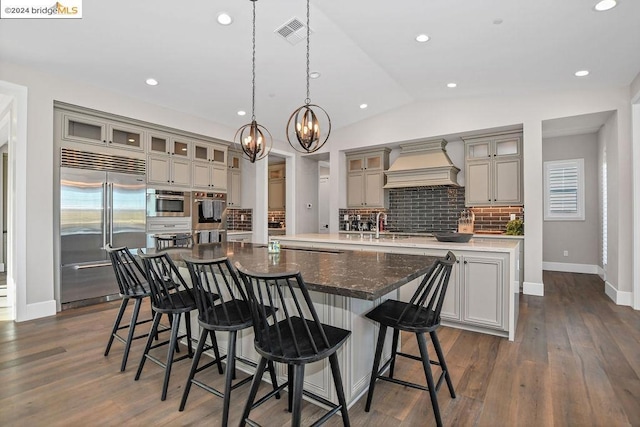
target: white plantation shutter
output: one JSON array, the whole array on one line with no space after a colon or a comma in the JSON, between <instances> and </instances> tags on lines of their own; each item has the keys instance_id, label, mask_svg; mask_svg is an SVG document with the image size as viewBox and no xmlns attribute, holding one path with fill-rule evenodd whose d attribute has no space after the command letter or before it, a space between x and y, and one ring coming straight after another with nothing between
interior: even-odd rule
<instances>
[{"instance_id":1,"label":"white plantation shutter","mask_svg":"<svg viewBox=\"0 0 640 427\"><path fill-rule=\"evenodd\" d=\"M545 220L584 220L584 159L574 159L576 160L550 161L544 163L545 177Z\"/></svg>"}]
</instances>

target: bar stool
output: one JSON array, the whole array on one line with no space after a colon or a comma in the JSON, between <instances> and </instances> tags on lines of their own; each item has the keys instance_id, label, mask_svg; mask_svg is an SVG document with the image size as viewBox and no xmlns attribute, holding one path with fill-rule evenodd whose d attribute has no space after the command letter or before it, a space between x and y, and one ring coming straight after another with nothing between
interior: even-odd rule
<instances>
[{"instance_id":1,"label":"bar stool","mask_svg":"<svg viewBox=\"0 0 640 427\"><path fill-rule=\"evenodd\" d=\"M152 327L135 378L136 382L140 377L146 360L149 359L165 369L165 374L161 398L164 402L166 398L172 365L173 363L193 356L191 325L189 313L197 308L192 293L167 252L163 252L152 254L145 254L139 251L138 255L142 259L151 292L152 308L154 315ZM171 327L170 340L153 344L153 337L157 335L161 318L165 313L168 317ZM169 344L165 363L148 352L148 351ZM179 340L183 338L187 338L188 354L178 357L174 357L174 353L179 351ZM186 334L179 335L180 318L185 317Z\"/></svg>"},{"instance_id":2,"label":"bar stool","mask_svg":"<svg viewBox=\"0 0 640 427\"><path fill-rule=\"evenodd\" d=\"M280 274L260 274L248 271L237 262L235 265L245 286L251 305L255 338L254 344L256 350L261 356L244 411L240 426L257 424L248 418L251 410L271 397L284 387L288 387L289 395L289 410L292 414L291 426L299 427L301 422L302 394L332 408L313 425L321 425L340 410L345 427L350 425L340 371L336 352L351 334L349 331L320 323L306 286L299 271ZM303 389L304 375L306 364L328 358L339 403L338 405ZM255 397L268 361L288 364L288 377L287 382L265 396L254 405ZM272 306L282 308L273 315L265 307Z\"/></svg>"},{"instance_id":3,"label":"bar stool","mask_svg":"<svg viewBox=\"0 0 640 427\"><path fill-rule=\"evenodd\" d=\"M179 410L184 410L192 383L223 399L222 427L228 425L231 391L251 381L254 377L250 376L232 385L232 381L235 377L235 364L237 360L255 368L256 364L246 359L236 356L236 341L238 331L252 327L251 311L246 295L239 282L237 275L228 259L224 258L209 260L194 259L183 255L191 277L196 302L199 314L198 322L201 327L201 333L181 402ZM229 337L226 355L221 357L215 347L215 359L198 368L199 361L204 350L207 335L211 336L211 341L215 342L215 331L228 332ZM227 359L224 393L194 378L196 374L216 364L221 375L222 371L221 360ZM278 388L273 362L268 362L274 390Z\"/></svg>"},{"instance_id":4,"label":"bar stool","mask_svg":"<svg viewBox=\"0 0 640 427\"><path fill-rule=\"evenodd\" d=\"M193 246L193 236L188 233L178 233L180 234L161 236L155 236L156 249L159 250L170 248L184 248Z\"/></svg>"},{"instance_id":5,"label":"bar stool","mask_svg":"<svg viewBox=\"0 0 640 427\"><path fill-rule=\"evenodd\" d=\"M136 326L146 323L151 322L152 318L138 321L141 304L144 299L150 296L150 291L144 272L127 247L122 247L114 248L109 244L104 248L109 255L114 271L122 300L104 355L108 356L114 339L122 342L125 346L120 371L125 371L129 353L133 340L139 339L148 336L148 334L135 335L135 330ZM121 325L122 319L128 304L132 298L135 302L130 323L126 325ZM128 333L125 339L117 333L124 329L128 329Z\"/></svg>"},{"instance_id":6,"label":"bar stool","mask_svg":"<svg viewBox=\"0 0 640 427\"><path fill-rule=\"evenodd\" d=\"M365 409L368 413L371 406L375 384L378 379L417 389L429 391L431 401L437 425L442 427L442 423L437 398L437 392L445 379L452 399L456 397L455 393L436 331L440 324L440 314L453 265L456 261L456 256L450 251L445 258L438 258L424 277L409 303L393 300L387 300L366 314L366 317L379 323L380 327ZM401 356L422 362L427 382L427 387L422 385L393 378L396 356ZM415 333L420 351L420 357L396 351L400 330ZM393 328L392 353L389 360L379 369L387 327ZM429 359L425 335L428 331L438 358L437 362ZM436 385L434 382L431 365L439 365L442 371ZM389 377L381 375L390 364Z\"/></svg>"}]
</instances>

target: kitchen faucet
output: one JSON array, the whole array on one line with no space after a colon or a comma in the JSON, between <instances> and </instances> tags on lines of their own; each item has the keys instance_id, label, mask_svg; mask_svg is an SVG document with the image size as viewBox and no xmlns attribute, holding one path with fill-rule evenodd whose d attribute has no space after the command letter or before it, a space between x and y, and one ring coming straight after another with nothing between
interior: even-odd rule
<instances>
[{"instance_id":1,"label":"kitchen faucet","mask_svg":"<svg viewBox=\"0 0 640 427\"><path fill-rule=\"evenodd\" d=\"M376 215L376 233L375 238L379 238L380 237L379 233L380 229L380 216L383 215L384 217L384 223L386 226L387 222L387 214L384 212L378 212Z\"/></svg>"}]
</instances>

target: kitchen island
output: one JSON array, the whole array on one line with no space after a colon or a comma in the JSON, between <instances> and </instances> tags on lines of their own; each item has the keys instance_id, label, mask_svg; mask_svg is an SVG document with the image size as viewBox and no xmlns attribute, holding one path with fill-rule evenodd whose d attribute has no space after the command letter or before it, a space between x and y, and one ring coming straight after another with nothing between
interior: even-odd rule
<instances>
[{"instance_id":1,"label":"kitchen island","mask_svg":"<svg viewBox=\"0 0 640 427\"><path fill-rule=\"evenodd\" d=\"M435 260L434 256L400 254L358 250L298 248L293 245L281 248L280 253L269 253L266 245L236 242L193 245L191 249L175 248L167 251L176 262L183 265L182 254L196 258L211 259L228 256L233 264L238 262L248 269L260 273L280 273L299 270L308 286L317 312L321 322L349 330L353 333L338 353L346 400L350 407L367 389L373 361L377 326L363 315L387 298L397 298L399 288L406 286L416 286ZM337 403L327 359L308 365L305 375L305 389ZM238 335L237 352L239 356L257 362L259 358L253 346L253 331L249 328ZM217 334L219 350L224 354L227 344L226 334ZM278 375L282 381L286 376L286 367L277 364ZM386 360L390 355L391 333L383 353ZM238 363L237 368L251 372L254 368ZM185 267L179 267L186 281L189 277ZM192 313L192 324L197 324L196 313Z\"/></svg>"},{"instance_id":2,"label":"kitchen island","mask_svg":"<svg viewBox=\"0 0 640 427\"><path fill-rule=\"evenodd\" d=\"M355 234L335 233L333 234L304 234L278 237L282 245L292 245L314 249L346 249L358 251L374 251L392 254L443 256L450 250L456 254L457 262L454 267L441 314L443 325L506 337L510 340L514 341L517 322L521 279L522 237L505 239L474 237L467 243L438 242L433 236L421 236L387 233L376 239L373 234ZM407 285L400 289L400 299L408 301L416 286Z\"/></svg>"}]
</instances>

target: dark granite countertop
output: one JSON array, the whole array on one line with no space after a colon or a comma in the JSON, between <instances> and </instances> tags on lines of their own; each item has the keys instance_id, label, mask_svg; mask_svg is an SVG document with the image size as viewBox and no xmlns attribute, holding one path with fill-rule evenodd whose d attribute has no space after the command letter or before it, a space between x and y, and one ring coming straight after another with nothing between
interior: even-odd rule
<instances>
[{"instance_id":1,"label":"dark granite countertop","mask_svg":"<svg viewBox=\"0 0 640 427\"><path fill-rule=\"evenodd\" d=\"M282 247L279 254L269 254L265 245L237 242L199 244L190 249L172 249L168 251L175 261L182 262L182 253L200 259L210 259L228 256L234 264L238 262L246 268L259 273L276 273L300 271L309 289L315 291L368 300L374 300L425 274L435 259L429 256L397 254L363 251L311 249L290 246Z\"/></svg>"}]
</instances>

